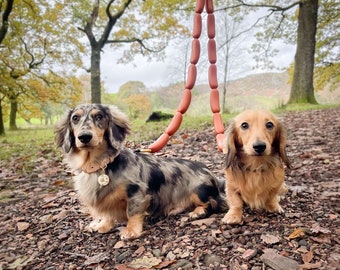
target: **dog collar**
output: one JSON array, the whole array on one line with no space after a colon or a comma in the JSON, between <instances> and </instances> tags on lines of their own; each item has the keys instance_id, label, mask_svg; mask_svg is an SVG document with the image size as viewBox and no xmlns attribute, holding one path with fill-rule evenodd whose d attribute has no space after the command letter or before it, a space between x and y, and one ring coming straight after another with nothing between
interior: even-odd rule
<instances>
[{"instance_id":1,"label":"dog collar","mask_svg":"<svg viewBox=\"0 0 340 270\"><path fill-rule=\"evenodd\" d=\"M82 171L84 171L86 173L92 173L101 170L103 170L108 166L106 165L114 161L115 157L116 156L108 156L107 158L100 160L102 161L95 160L87 162L86 164L82 166Z\"/></svg>"}]
</instances>

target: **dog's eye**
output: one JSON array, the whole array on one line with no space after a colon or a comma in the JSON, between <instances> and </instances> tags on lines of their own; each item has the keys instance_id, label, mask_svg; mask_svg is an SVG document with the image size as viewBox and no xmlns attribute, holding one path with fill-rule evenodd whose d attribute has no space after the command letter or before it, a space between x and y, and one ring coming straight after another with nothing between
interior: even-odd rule
<instances>
[{"instance_id":1,"label":"dog's eye","mask_svg":"<svg viewBox=\"0 0 340 270\"><path fill-rule=\"evenodd\" d=\"M241 125L241 127L244 131L245 130L249 128L249 124L247 122L243 122Z\"/></svg>"},{"instance_id":2,"label":"dog's eye","mask_svg":"<svg viewBox=\"0 0 340 270\"><path fill-rule=\"evenodd\" d=\"M72 118L73 123L74 122L78 122L80 118L78 115L73 115Z\"/></svg>"},{"instance_id":3,"label":"dog's eye","mask_svg":"<svg viewBox=\"0 0 340 270\"><path fill-rule=\"evenodd\" d=\"M99 113L95 115L95 119L98 121L102 120L103 119L103 115Z\"/></svg>"},{"instance_id":4,"label":"dog's eye","mask_svg":"<svg viewBox=\"0 0 340 270\"><path fill-rule=\"evenodd\" d=\"M269 121L270 122L267 122L265 126L266 126L266 128L270 130L274 128L274 124L273 123Z\"/></svg>"}]
</instances>

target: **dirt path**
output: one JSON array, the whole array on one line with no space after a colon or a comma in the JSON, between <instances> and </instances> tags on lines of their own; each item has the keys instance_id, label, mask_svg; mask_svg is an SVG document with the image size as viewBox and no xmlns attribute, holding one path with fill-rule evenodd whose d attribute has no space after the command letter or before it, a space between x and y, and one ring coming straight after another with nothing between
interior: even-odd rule
<instances>
[{"instance_id":1,"label":"dirt path","mask_svg":"<svg viewBox=\"0 0 340 270\"><path fill-rule=\"evenodd\" d=\"M287 150L295 168L287 173L288 192L282 203L285 213L281 215L245 209L245 223L241 226L230 226L220 224L224 214L213 215L206 219L191 222L186 220L185 214L146 224L144 235L139 239L132 241L120 241L118 234L118 228L106 234L89 233L83 230L89 221L87 214L80 206L71 185L70 175L65 172L59 157L53 156L52 151L47 150L37 162L33 173L25 174L24 168L20 167L20 160L15 160L9 164L0 164L0 196L1 200L0 225L0 269L155 269L249 269L253 270L272 269L339 269L340 261L340 229L339 224L340 198L340 107L332 109L289 113L283 115L289 134L289 144ZM199 160L207 164L219 177L223 177L223 154L217 152L212 128L200 133L191 132L178 134L161 154Z\"/></svg>"}]
</instances>

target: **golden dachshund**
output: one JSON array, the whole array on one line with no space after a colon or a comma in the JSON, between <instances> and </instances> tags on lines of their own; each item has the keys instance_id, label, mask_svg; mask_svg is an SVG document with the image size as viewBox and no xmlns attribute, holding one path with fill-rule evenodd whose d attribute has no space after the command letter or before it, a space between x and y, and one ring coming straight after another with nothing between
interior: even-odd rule
<instances>
[{"instance_id":1,"label":"golden dachshund","mask_svg":"<svg viewBox=\"0 0 340 270\"><path fill-rule=\"evenodd\" d=\"M273 114L267 111L257 110L248 110L236 116L227 129L226 134L226 148L227 152L226 163L226 193L229 209L221 222L231 224L240 224L242 221L242 212L243 204L246 203L250 208L257 209L264 209L270 212L278 212L282 214L283 210L279 204L280 198L286 191L284 181L285 175L284 164L290 169L290 162L285 151L286 143L286 131L284 127Z\"/></svg>"},{"instance_id":2,"label":"golden dachshund","mask_svg":"<svg viewBox=\"0 0 340 270\"><path fill-rule=\"evenodd\" d=\"M80 105L66 113L65 117L56 125L56 144L64 150L66 162L75 174L74 179L75 188L81 201L90 209L91 214L94 219L88 227L89 230L104 233L112 229L116 222L127 222L127 226L120 232L121 238L126 239L137 238L142 234L144 217L148 215L159 216L174 214L191 209L189 216L194 219L203 216L210 210L216 210L225 211L226 207L223 190L225 182L217 180L206 166L201 163L188 160L157 157L151 154L133 151L124 146L124 140L130 129L128 118L114 106L109 106L97 104Z\"/></svg>"}]
</instances>

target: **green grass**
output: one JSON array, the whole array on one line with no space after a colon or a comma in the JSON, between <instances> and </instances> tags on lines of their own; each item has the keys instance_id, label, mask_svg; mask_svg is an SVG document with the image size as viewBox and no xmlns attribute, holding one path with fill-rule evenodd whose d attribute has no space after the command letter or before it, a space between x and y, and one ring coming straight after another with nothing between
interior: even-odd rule
<instances>
[{"instance_id":1,"label":"green grass","mask_svg":"<svg viewBox=\"0 0 340 270\"><path fill-rule=\"evenodd\" d=\"M43 157L47 158L50 157L57 158L61 156L54 143L54 137L53 126L45 127L38 125L31 125L18 121L25 127L14 131L7 130L5 136L0 137L0 162L1 166L6 166L9 164L24 163L26 171L30 170L38 158ZM163 133L171 121L171 119L162 121L147 123L143 120L138 120L132 121L131 125L132 131L127 140L136 144L146 143L144 142L152 143ZM188 131L199 131L208 128L213 128L212 114L201 116L193 116L185 114L181 125L177 133ZM274 110L274 113L281 114L287 111L298 111L318 109L332 108L340 105L328 105L292 104L294 105L280 106ZM222 118L225 125L236 114L223 114Z\"/></svg>"},{"instance_id":2,"label":"green grass","mask_svg":"<svg viewBox=\"0 0 340 270\"><path fill-rule=\"evenodd\" d=\"M0 137L0 161L2 161L6 164L12 162L14 166L21 162L24 163L25 170L29 170L34 167L33 161L37 159L43 155L48 156L51 154L55 154L55 148L53 144L53 130L51 127L42 129L41 128L19 129L15 131L7 131L5 136Z\"/></svg>"},{"instance_id":3,"label":"green grass","mask_svg":"<svg viewBox=\"0 0 340 270\"><path fill-rule=\"evenodd\" d=\"M170 123L172 119L162 121L158 122L151 122L147 123L141 120L137 120L132 122L132 131L130 135L129 135L127 139L135 143L139 144L143 142L156 140L161 134L165 132L166 129ZM199 131L209 127L213 128L213 124L212 115L195 116L184 115L181 125L176 133L183 131L190 130L194 130ZM222 117L224 123L225 123L234 116L231 114L223 114Z\"/></svg>"},{"instance_id":4,"label":"green grass","mask_svg":"<svg viewBox=\"0 0 340 270\"><path fill-rule=\"evenodd\" d=\"M30 128L20 128L15 131L6 130L6 135L1 137L0 138L0 162L7 164L14 161L23 162L25 163L25 168L30 168L32 162L42 156L49 155L55 156L57 150L54 141L54 135L53 126L50 126L42 128L39 124L36 129L33 125L29 125ZM147 123L143 120L136 120L131 122L131 133L127 138L128 141L138 144L145 142L153 142L163 133L171 121L170 119L158 122L151 122ZM202 130L209 127L213 128L212 115L195 117L184 115L182 123L177 133L187 130ZM223 120L225 124L232 116L230 115L223 115ZM26 124L22 122L23 126L28 127Z\"/></svg>"}]
</instances>

